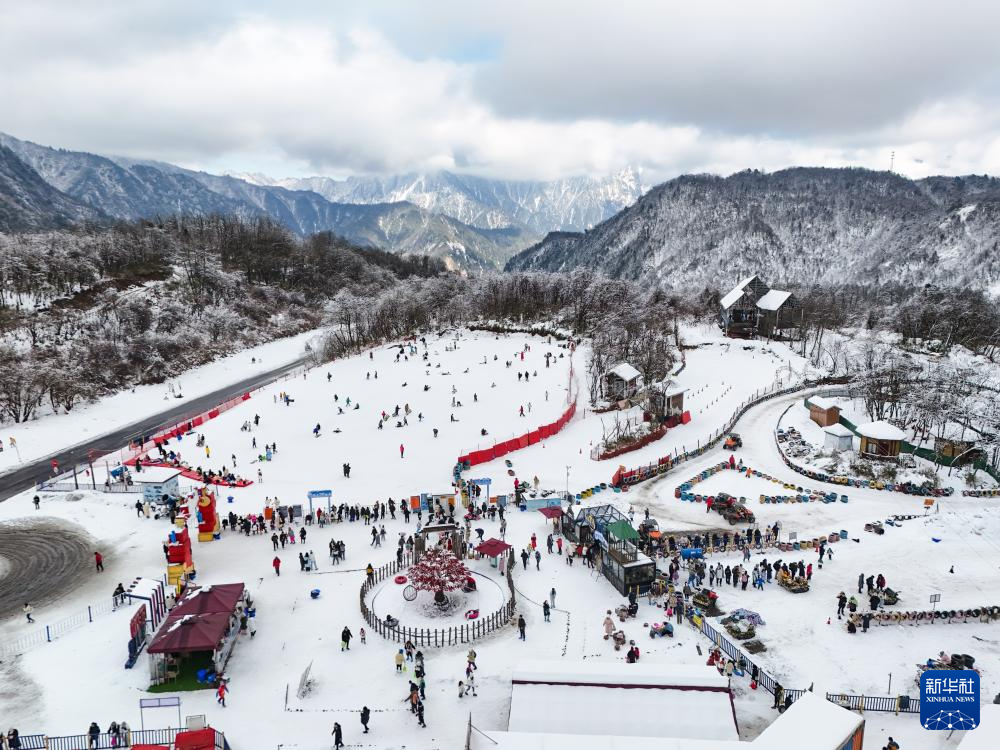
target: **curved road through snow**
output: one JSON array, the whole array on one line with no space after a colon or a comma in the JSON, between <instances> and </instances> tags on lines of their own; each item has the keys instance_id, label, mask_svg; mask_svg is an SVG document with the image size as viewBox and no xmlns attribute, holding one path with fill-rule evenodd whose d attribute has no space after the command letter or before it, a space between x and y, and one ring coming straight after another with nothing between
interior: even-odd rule
<instances>
[{"instance_id":1,"label":"curved road through snow","mask_svg":"<svg viewBox=\"0 0 1000 750\"><path fill-rule=\"evenodd\" d=\"M308 357L304 356L276 369L262 373L193 399L183 401L175 407L136 421L131 424L96 438L92 442L63 449L57 452L30 462L0 476L0 502L34 486L50 476L52 459L56 459L60 466L67 467L84 462L89 450L108 451L115 450L127 444L134 438L155 433L159 428L171 425L185 417L201 413L239 394L258 387L302 365Z\"/></svg>"}]
</instances>

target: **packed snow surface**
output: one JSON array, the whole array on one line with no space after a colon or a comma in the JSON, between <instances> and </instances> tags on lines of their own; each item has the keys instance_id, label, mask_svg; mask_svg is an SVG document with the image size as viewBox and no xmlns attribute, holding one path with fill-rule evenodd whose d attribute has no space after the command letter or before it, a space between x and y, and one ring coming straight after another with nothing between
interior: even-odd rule
<instances>
[{"instance_id":1,"label":"packed snow surface","mask_svg":"<svg viewBox=\"0 0 1000 750\"><path fill-rule=\"evenodd\" d=\"M586 346L574 351L538 336L453 332L428 337L414 355L390 345L327 364L268 388L200 428L211 456L190 435L169 445L194 467L227 468L254 481L248 488L218 490L220 512L259 513L268 497L308 506L308 490L331 489L334 503L367 504L424 493L449 493L456 457L558 419L572 394L580 393L576 417L556 436L500 460L477 466L465 476L491 478L491 494L508 494L515 478L538 483L542 491L582 490L608 481L619 465L635 466L704 441L754 392L801 377L805 362L780 345L727 341L706 330L693 331L685 369L676 377L693 420L640 451L598 463L588 453L604 434L610 416L591 413L586 402ZM514 664L550 658L568 663L623 664L624 654L603 638L602 619L624 600L598 573L545 549L552 524L540 512L509 510L505 537L518 555L535 533L542 561L514 569L518 611L527 621L524 642L512 626L477 642L476 696L458 697L468 646L426 650L426 725L421 729L404 703L412 668L398 675L393 661L399 646L363 629L358 597L366 564L379 566L395 559L395 538L413 533L418 519L386 518L387 544L373 548L370 527L360 522L308 527L306 542L274 551L268 534L245 536L227 530L219 541L192 544L198 584L245 583L256 605L255 637L240 637L227 670L231 691L224 709L210 691L180 692L183 715L205 714L235 748L330 748L333 722L341 723L347 745L387 748L459 748L464 743L469 715L478 731L506 731ZM929 594L941 593L941 608L1000 604L1000 499L942 498L924 516L923 498L840 486L849 503L760 505L758 494L776 494L773 483L727 470L699 485L699 491L746 496L762 527L778 521L802 540L846 529L848 538L833 545L834 559L819 570L813 551L767 551L750 559L814 562L810 592L793 596L770 582L763 591L717 586L724 612L743 607L760 613L767 624L757 630L768 650L756 658L787 687L858 694L914 696L917 666L942 651L974 655L981 670L984 705L1000 690L1000 637L996 623L874 627L850 636L836 615L836 593L857 594L857 576L884 574L903 599L893 610L929 609ZM43 637L0 662L0 680L19 689L3 693L5 726L55 735L84 732L91 721L140 723L138 703L150 683L145 653L132 670L123 669L133 607L95 609L90 623L86 609L109 601L116 583L165 574L162 546L169 530L167 522L137 515L134 494L44 493L36 511L29 491L0 504L0 523L48 518L79 528L104 555L105 572L97 574L88 558L83 580L63 595L35 604L35 626L18 613L0 623L0 647L41 632ZM605 489L584 502L611 503L640 519L647 508L664 531L718 529L722 517L674 497L677 485L730 455L717 448L667 475L617 494ZM704 667L709 641L686 625L676 626L674 638L649 639L648 624L664 620L665 612L642 599L637 619L615 624L640 646L642 665ZM805 414L800 393L767 402L749 411L736 427L746 445L737 455L755 469L792 482L805 481L786 467L772 437L780 416L791 404ZM916 716L866 713L866 746L882 747L890 734L907 750L950 749L960 737L923 730ZM771 696L734 677L735 706L741 740L753 739L775 720ZM38 438L40 454L87 438L72 426L76 414ZM865 523L901 513L920 516L878 536L864 531ZM149 391L146 398L113 407L113 413L159 410L163 393ZM346 561L334 566L326 552L330 539L346 542ZM304 573L294 564L303 549L315 552L319 570ZM468 561L472 572L505 583L487 560ZM146 712L146 727L176 724L176 714ZM358 713L363 705L372 709L371 737L362 737ZM340 631L347 625L355 636L348 651L340 651ZM498 521L483 520L484 538L501 537ZM543 621L541 602L556 591L550 622ZM264 443L277 444L272 461L256 461ZM650 705L645 713L667 724L673 715ZM64 623L51 644L44 639L44 626ZM297 688L307 667L312 686L300 699ZM738 554L710 558L730 567L742 562ZM519 750L557 746L525 740ZM275 554L284 562L279 578L270 566ZM381 411L391 413L401 410L378 430Z\"/></svg>"}]
</instances>

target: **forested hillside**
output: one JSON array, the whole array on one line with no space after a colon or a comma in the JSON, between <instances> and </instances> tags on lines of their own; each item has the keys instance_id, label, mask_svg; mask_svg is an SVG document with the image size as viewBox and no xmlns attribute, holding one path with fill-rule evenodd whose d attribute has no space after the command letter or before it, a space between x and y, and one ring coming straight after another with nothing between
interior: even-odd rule
<instances>
[{"instance_id":1,"label":"forested hillside","mask_svg":"<svg viewBox=\"0 0 1000 750\"><path fill-rule=\"evenodd\" d=\"M857 284L875 287L889 282L918 286L928 283L984 289L1000 282L1000 180L980 177L930 178L916 182L896 174L855 169L796 168L769 174L747 171L724 178L713 176L682 176L654 188L631 207L586 233L554 233L509 261L507 269L563 271L581 267L670 288L727 287L743 276L759 273L773 284Z\"/></svg>"}]
</instances>

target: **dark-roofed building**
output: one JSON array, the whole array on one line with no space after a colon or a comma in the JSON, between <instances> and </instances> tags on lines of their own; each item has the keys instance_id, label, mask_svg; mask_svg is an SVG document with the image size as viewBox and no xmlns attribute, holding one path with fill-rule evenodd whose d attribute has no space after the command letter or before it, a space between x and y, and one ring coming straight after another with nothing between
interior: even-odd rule
<instances>
[{"instance_id":1,"label":"dark-roofed building","mask_svg":"<svg viewBox=\"0 0 1000 750\"><path fill-rule=\"evenodd\" d=\"M753 338L759 335L772 336L781 330L797 327L797 322L793 312L801 307L794 295L788 291L772 290L759 276L755 275L742 280L720 300L719 324L727 336L738 338Z\"/></svg>"},{"instance_id":2,"label":"dark-roofed building","mask_svg":"<svg viewBox=\"0 0 1000 750\"><path fill-rule=\"evenodd\" d=\"M636 368L627 363L621 363L603 375L606 398L611 401L619 401L630 398L636 394L643 384L642 376Z\"/></svg>"}]
</instances>

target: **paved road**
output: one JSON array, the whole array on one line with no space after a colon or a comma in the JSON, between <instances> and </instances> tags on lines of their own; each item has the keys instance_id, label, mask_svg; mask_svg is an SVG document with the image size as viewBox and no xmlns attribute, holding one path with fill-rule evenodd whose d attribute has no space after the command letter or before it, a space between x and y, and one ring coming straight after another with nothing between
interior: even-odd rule
<instances>
[{"instance_id":1,"label":"paved road","mask_svg":"<svg viewBox=\"0 0 1000 750\"><path fill-rule=\"evenodd\" d=\"M308 357L304 356L279 368L259 374L197 398L182 401L172 408L140 420L97 438L86 445L70 448L25 464L10 472L0 475L0 501L3 501L49 477L51 473L51 461L54 457L61 467L70 467L85 460L89 450L111 451L119 449L135 437L154 434L160 427L171 425L189 416L193 417L234 396L264 384L303 364Z\"/></svg>"}]
</instances>

